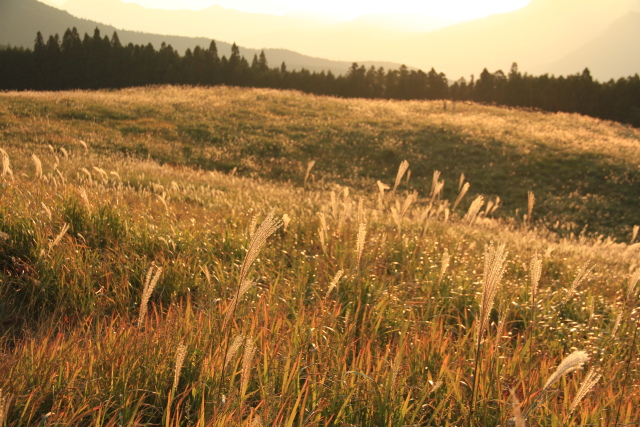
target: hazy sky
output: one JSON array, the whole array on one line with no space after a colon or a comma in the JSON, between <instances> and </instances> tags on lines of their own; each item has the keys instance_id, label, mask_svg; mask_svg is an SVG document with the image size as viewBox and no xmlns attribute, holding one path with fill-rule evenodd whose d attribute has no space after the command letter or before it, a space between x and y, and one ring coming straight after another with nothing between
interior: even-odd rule
<instances>
[{"instance_id":1,"label":"hazy sky","mask_svg":"<svg viewBox=\"0 0 640 427\"><path fill-rule=\"evenodd\" d=\"M342 19L349 19L368 14L385 14L392 13L429 16L454 21L461 21L486 16L492 14L518 9L528 4L531 0L425 0L421 1L411 0L323 0L319 1L281 0L123 0L129 3L133 2L149 8L180 9L201 9L216 4L226 8L250 12L264 13L281 15L292 12L298 12ZM48 0L47 2L59 5L64 4L65 0Z\"/></svg>"}]
</instances>

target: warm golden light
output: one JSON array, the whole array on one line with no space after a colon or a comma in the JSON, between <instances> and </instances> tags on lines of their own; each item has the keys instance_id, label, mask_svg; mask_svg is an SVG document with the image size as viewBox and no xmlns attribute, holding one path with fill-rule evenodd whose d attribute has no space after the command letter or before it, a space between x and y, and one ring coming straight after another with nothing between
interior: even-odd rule
<instances>
[{"instance_id":1,"label":"warm golden light","mask_svg":"<svg viewBox=\"0 0 640 427\"><path fill-rule=\"evenodd\" d=\"M346 20L369 14L388 14L421 15L454 21L463 21L518 9L527 5L531 0L457 0L417 2L413 0L397 0L392 2L379 0L366 1L358 0L351 1L337 0L327 0L320 2L302 2L294 0L275 0L269 1L251 0L124 0L130 3L136 3L149 8L174 9L190 9L195 10L205 8L216 4L226 8L250 12L280 15L288 13L296 13L315 14L325 17L332 17Z\"/></svg>"}]
</instances>

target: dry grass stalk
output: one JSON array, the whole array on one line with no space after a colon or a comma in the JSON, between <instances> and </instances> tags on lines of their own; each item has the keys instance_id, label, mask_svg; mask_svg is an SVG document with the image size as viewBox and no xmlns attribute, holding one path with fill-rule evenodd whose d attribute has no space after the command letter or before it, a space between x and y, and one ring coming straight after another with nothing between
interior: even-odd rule
<instances>
[{"instance_id":1,"label":"dry grass stalk","mask_svg":"<svg viewBox=\"0 0 640 427\"><path fill-rule=\"evenodd\" d=\"M272 234L282 225L282 221L274 218L274 211L271 211L266 217L251 237L245 258L241 267L238 283L237 291L230 305L228 306L223 324L223 329L234 314L239 300L246 291L253 285L252 281L247 280L247 275L250 268L257 258L261 250L264 246L268 237Z\"/></svg>"},{"instance_id":2,"label":"dry grass stalk","mask_svg":"<svg viewBox=\"0 0 640 427\"><path fill-rule=\"evenodd\" d=\"M286 232L291 219L289 215L285 213L282 217L283 229L284 232Z\"/></svg>"},{"instance_id":3,"label":"dry grass stalk","mask_svg":"<svg viewBox=\"0 0 640 427\"><path fill-rule=\"evenodd\" d=\"M467 213L463 219L470 224L474 223L484 203L484 199L483 196L478 196L471 204L469 208Z\"/></svg>"},{"instance_id":4,"label":"dry grass stalk","mask_svg":"<svg viewBox=\"0 0 640 427\"><path fill-rule=\"evenodd\" d=\"M566 303L570 298L576 290L581 283L588 277L594 267L589 265L588 261L578 272L571 285L565 297L562 302L562 304Z\"/></svg>"},{"instance_id":5,"label":"dry grass stalk","mask_svg":"<svg viewBox=\"0 0 640 427\"><path fill-rule=\"evenodd\" d=\"M174 378L172 390L174 393L177 388L181 372L186 354L187 346L184 344L180 344L177 349L176 354L175 366L174 371Z\"/></svg>"},{"instance_id":6,"label":"dry grass stalk","mask_svg":"<svg viewBox=\"0 0 640 427\"><path fill-rule=\"evenodd\" d=\"M564 358L554 373L549 377L544 386L541 393L546 390L561 377L569 373L579 369L589 360L589 356L587 352L583 351L575 351L568 356Z\"/></svg>"},{"instance_id":7,"label":"dry grass stalk","mask_svg":"<svg viewBox=\"0 0 640 427\"><path fill-rule=\"evenodd\" d=\"M325 214L321 212L317 215L319 215L320 222L320 226L318 230L321 247L324 253L326 254L327 250L326 241L327 243L327 235L328 229Z\"/></svg>"},{"instance_id":8,"label":"dry grass stalk","mask_svg":"<svg viewBox=\"0 0 640 427\"><path fill-rule=\"evenodd\" d=\"M2 389L0 389L0 427L4 426L7 417L9 406L11 402L11 395L6 395Z\"/></svg>"},{"instance_id":9,"label":"dry grass stalk","mask_svg":"<svg viewBox=\"0 0 640 427\"><path fill-rule=\"evenodd\" d=\"M401 217L405 216L409 208L417 199L417 193L413 192L409 194L408 194L402 206L401 213Z\"/></svg>"},{"instance_id":10,"label":"dry grass stalk","mask_svg":"<svg viewBox=\"0 0 640 427\"><path fill-rule=\"evenodd\" d=\"M633 244L637 237L640 230L640 226L638 225L634 225L633 228L631 242L629 243Z\"/></svg>"},{"instance_id":11,"label":"dry grass stalk","mask_svg":"<svg viewBox=\"0 0 640 427\"><path fill-rule=\"evenodd\" d=\"M407 171L409 167L409 165L408 161L404 160L403 160L400 165L397 174L396 178L392 192L395 192L400 183L402 178Z\"/></svg>"},{"instance_id":12,"label":"dry grass stalk","mask_svg":"<svg viewBox=\"0 0 640 427\"><path fill-rule=\"evenodd\" d=\"M569 412L572 413L576 410L579 403L584 398L600 379L602 377L602 373L597 373L592 367L588 372L579 389L575 397L572 402Z\"/></svg>"},{"instance_id":13,"label":"dry grass stalk","mask_svg":"<svg viewBox=\"0 0 640 427\"><path fill-rule=\"evenodd\" d=\"M311 171L317 161L313 160L308 162L305 174L304 179L303 185L306 186L307 184L308 179L310 175Z\"/></svg>"},{"instance_id":14,"label":"dry grass stalk","mask_svg":"<svg viewBox=\"0 0 640 427\"><path fill-rule=\"evenodd\" d=\"M41 202L41 204L50 222L51 220L52 222L52 213L50 209L48 208L44 202Z\"/></svg>"},{"instance_id":15,"label":"dry grass stalk","mask_svg":"<svg viewBox=\"0 0 640 427\"><path fill-rule=\"evenodd\" d=\"M41 179L43 178L43 174L42 163L41 161L36 154L32 154L32 156L31 157L34 163L35 171L35 178L37 179Z\"/></svg>"},{"instance_id":16,"label":"dry grass stalk","mask_svg":"<svg viewBox=\"0 0 640 427\"><path fill-rule=\"evenodd\" d=\"M98 173L104 181L108 181L108 173L103 169L95 166L91 168ZM174 180L174 182L172 182L172 187L174 183L175 184L177 185Z\"/></svg>"},{"instance_id":17,"label":"dry grass stalk","mask_svg":"<svg viewBox=\"0 0 640 427\"><path fill-rule=\"evenodd\" d=\"M154 275L153 276L154 266L151 266L148 271L145 280L141 301L139 314L137 326L141 328L147 313L148 307L148 302L152 293L156 286L162 272L162 267L158 267Z\"/></svg>"},{"instance_id":18,"label":"dry grass stalk","mask_svg":"<svg viewBox=\"0 0 640 427\"><path fill-rule=\"evenodd\" d=\"M356 244L357 258L357 266L359 267L364 247L366 235L366 224L362 222L359 226L358 231Z\"/></svg>"},{"instance_id":19,"label":"dry grass stalk","mask_svg":"<svg viewBox=\"0 0 640 427\"><path fill-rule=\"evenodd\" d=\"M337 284L339 280L342 276L344 272L341 268L336 274L330 283L325 295L325 300L329 295L333 289L337 287Z\"/></svg>"},{"instance_id":20,"label":"dry grass stalk","mask_svg":"<svg viewBox=\"0 0 640 427\"><path fill-rule=\"evenodd\" d=\"M637 284L640 279L640 268L638 268L631 276L629 280L627 288L626 296L627 302L631 299Z\"/></svg>"},{"instance_id":21,"label":"dry grass stalk","mask_svg":"<svg viewBox=\"0 0 640 427\"><path fill-rule=\"evenodd\" d=\"M462 190L463 186L465 183L465 174L463 173L462 172L459 179L459 183L458 190L460 192Z\"/></svg>"},{"instance_id":22,"label":"dry grass stalk","mask_svg":"<svg viewBox=\"0 0 640 427\"><path fill-rule=\"evenodd\" d=\"M94 181L93 180L91 173L84 167L79 170L86 175L87 179L90 184Z\"/></svg>"},{"instance_id":23,"label":"dry grass stalk","mask_svg":"<svg viewBox=\"0 0 640 427\"><path fill-rule=\"evenodd\" d=\"M438 280L438 285L440 285L442 281L448 267L449 267L450 261L450 255L447 249L445 249L442 256L441 263L441 268Z\"/></svg>"},{"instance_id":24,"label":"dry grass stalk","mask_svg":"<svg viewBox=\"0 0 640 427\"><path fill-rule=\"evenodd\" d=\"M60 232L54 240L50 243L49 248L49 252L58 244L59 244L62 239L69 229L70 228L69 224L65 223L62 228Z\"/></svg>"},{"instance_id":25,"label":"dry grass stalk","mask_svg":"<svg viewBox=\"0 0 640 427\"><path fill-rule=\"evenodd\" d=\"M252 237L248 248L246 256L241 268L239 280L239 284L245 283L244 282L249 269L258 256L260 251L266 243L267 238L277 230L282 224L282 222L274 217L274 213L272 210L263 221Z\"/></svg>"},{"instance_id":26,"label":"dry grass stalk","mask_svg":"<svg viewBox=\"0 0 640 427\"><path fill-rule=\"evenodd\" d=\"M504 272L504 263L506 259L505 244L497 246L489 245L485 247L484 273L484 277L481 295L480 309L476 340L476 346L472 393L468 418L468 426L472 425L473 416L478 385L479 370L479 366L482 338L488 325L489 317L499 285L501 279Z\"/></svg>"},{"instance_id":27,"label":"dry grass stalk","mask_svg":"<svg viewBox=\"0 0 640 427\"><path fill-rule=\"evenodd\" d=\"M621 310L616 317L613 328L611 334L611 338L615 337L619 328L624 311L622 310Z\"/></svg>"},{"instance_id":28,"label":"dry grass stalk","mask_svg":"<svg viewBox=\"0 0 640 427\"><path fill-rule=\"evenodd\" d=\"M258 214L254 214L250 222L248 233L250 238L252 238L255 233L255 231L257 226Z\"/></svg>"},{"instance_id":29,"label":"dry grass stalk","mask_svg":"<svg viewBox=\"0 0 640 427\"><path fill-rule=\"evenodd\" d=\"M223 329L231 319L237 307L240 298L256 283L250 280L245 280L239 288L238 292L234 296L227 309L223 323Z\"/></svg>"},{"instance_id":30,"label":"dry grass stalk","mask_svg":"<svg viewBox=\"0 0 640 427\"><path fill-rule=\"evenodd\" d=\"M439 180L441 173L441 172L437 170L434 170L433 174L431 190L430 191L430 198L433 199L437 197L442 188L441 183L443 184L444 183Z\"/></svg>"},{"instance_id":31,"label":"dry grass stalk","mask_svg":"<svg viewBox=\"0 0 640 427\"><path fill-rule=\"evenodd\" d=\"M434 383L428 393L428 394L432 394L436 392L444 383L443 380L440 379Z\"/></svg>"},{"instance_id":32,"label":"dry grass stalk","mask_svg":"<svg viewBox=\"0 0 640 427\"><path fill-rule=\"evenodd\" d=\"M525 420L522 414L521 409L521 404L515 393L513 389L509 389L512 402L513 419L515 427L525 427L526 425Z\"/></svg>"},{"instance_id":33,"label":"dry grass stalk","mask_svg":"<svg viewBox=\"0 0 640 427\"><path fill-rule=\"evenodd\" d=\"M531 295L531 302L533 306L535 303L535 297L536 297L542 270L542 259L540 255L536 253L532 258L530 264L530 273Z\"/></svg>"},{"instance_id":34,"label":"dry grass stalk","mask_svg":"<svg viewBox=\"0 0 640 427\"><path fill-rule=\"evenodd\" d=\"M241 396L245 396L250 377L251 369L251 364L255 355L257 349L255 344L252 338L247 337L244 344L244 349L242 361L241 374Z\"/></svg>"},{"instance_id":35,"label":"dry grass stalk","mask_svg":"<svg viewBox=\"0 0 640 427\"><path fill-rule=\"evenodd\" d=\"M547 392L550 386L563 376L569 373L582 368L582 367L589 359L588 353L584 351L575 351L564 358L556 370L547 380L544 386L523 416L525 420L528 415L540 406L549 395Z\"/></svg>"},{"instance_id":36,"label":"dry grass stalk","mask_svg":"<svg viewBox=\"0 0 640 427\"><path fill-rule=\"evenodd\" d=\"M11 179L11 181L14 181L14 178L10 163L10 160L8 155L6 151L0 148L0 153L2 156L2 177L9 176Z\"/></svg>"},{"instance_id":37,"label":"dry grass stalk","mask_svg":"<svg viewBox=\"0 0 640 427\"><path fill-rule=\"evenodd\" d=\"M377 188L378 186L379 194L382 196L384 196L384 191L385 191L391 188L390 187L379 180L376 181Z\"/></svg>"},{"instance_id":38,"label":"dry grass stalk","mask_svg":"<svg viewBox=\"0 0 640 427\"><path fill-rule=\"evenodd\" d=\"M234 339L228 349L224 363L224 369L226 369L228 365L235 355L246 338L244 334L238 334Z\"/></svg>"},{"instance_id":39,"label":"dry grass stalk","mask_svg":"<svg viewBox=\"0 0 640 427\"><path fill-rule=\"evenodd\" d=\"M89 200L88 195L86 191L83 187L79 187L78 191L88 211L89 210L90 212L91 208L91 205Z\"/></svg>"},{"instance_id":40,"label":"dry grass stalk","mask_svg":"<svg viewBox=\"0 0 640 427\"><path fill-rule=\"evenodd\" d=\"M397 377L401 367L402 361L402 351L399 351L394 360L391 371L391 387L396 387Z\"/></svg>"},{"instance_id":41,"label":"dry grass stalk","mask_svg":"<svg viewBox=\"0 0 640 427\"><path fill-rule=\"evenodd\" d=\"M500 282L504 272L506 258L505 243L497 246L490 245L485 248L484 273L484 278L483 282L479 316L480 322L478 330L478 344L481 340L482 336L488 325L489 317Z\"/></svg>"},{"instance_id":42,"label":"dry grass stalk","mask_svg":"<svg viewBox=\"0 0 640 427\"><path fill-rule=\"evenodd\" d=\"M86 142L82 140L79 140L78 143L86 150L84 151L88 151L88 146Z\"/></svg>"},{"instance_id":43,"label":"dry grass stalk","mask_svg":"<svg viewBox=\"0 0 640 427\"><path fill-rule=\"evenodd\" d=\"M528 192L528 202L527 215L527 219L526 217L527 222L531 222L532 214L533 209L535 201L535 196L533 192L529 191Z\"/></svg>"},{"instance_id":44,"label":"dry grass stalk","mask_svg":"<svg viewBox=\"0 0 640 427\"><path fill-rule=\"evenodd\" d=\"M451 210L455 210L455 209L461 201L470 188L470 184L467 182L460 187L459 193L455 201Z\"/></svg>"}]
</instances>

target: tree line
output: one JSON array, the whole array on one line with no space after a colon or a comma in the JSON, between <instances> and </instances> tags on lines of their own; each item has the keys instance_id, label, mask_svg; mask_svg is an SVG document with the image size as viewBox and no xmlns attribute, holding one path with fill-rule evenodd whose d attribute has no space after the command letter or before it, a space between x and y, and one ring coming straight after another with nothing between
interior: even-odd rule
<instances>
[{"instance_id":1,"label":"tree line","mask_svg":"<svg viewBox=\"0 0 640 427\"><path fill-rule=\"evenodd\" d=\"M157 51L152 44L142 45L122 44L116 32L110 37L101 35L97 28L92 37L86 33L83 37L74 29L67 29L61 40L58 34L50 36L47 40L38 31L33 49L7 48L0 50L0 90L52 90L118 88L159 84L216 85L220 84L300 90L309 93L347 97L394 99L439 99L457 101L471 101L552 111L574 112L625 123L640 127L640 77L637 75L601 83L593 79L588 69L574 75L556 77L547 75L535 76L521 73L514 62L508 74L500 70L491 73L485 68L478 77L450 82L445 75L432 69L428 72L410 69L404 65L395 70L352 64L347 73L337 76L330 72L311 72L307 70L288 70L285 63L271 68L263 51L250 62L241 54L237 45L233 44L230 56L219 56L215 40L207 48L197 47L181 55L169 45L163 44Z\"/></svg>"}]
</instances>

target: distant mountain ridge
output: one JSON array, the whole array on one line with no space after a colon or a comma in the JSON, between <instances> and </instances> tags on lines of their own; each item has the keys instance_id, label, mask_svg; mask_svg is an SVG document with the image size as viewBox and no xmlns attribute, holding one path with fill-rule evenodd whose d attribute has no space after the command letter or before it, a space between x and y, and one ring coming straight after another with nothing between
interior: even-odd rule
<instances>
[{"instance_id":1,"label":"distant mountain ridge","mask_svg":"<svg viewBox=\"0 0 640 427\"><path fill-rule=\"evenodd\" d=\"M517 62L521 70L534 74L545 74L554 70L553 65L597 38L615 21L627 13L638 0L531 0L528 5L521 9L443 27L421 18L406 28L389 31L385 29L380 17L364 17L345 23L333 26L305 17L299 17L293 21L287 17L245 13L219 8L210 8L199 12L150 10L116 0L69 0L64 7L76 14L98 20L104 17L118 26L136 30L153 28L155 32L181 32L183 27L171 23L171 15L176 23L183 19L190 23L189 30L218 40L235 41L244 46L257 47L277 47L294 51L309 56L349 62L367 60L386 61L428 70L432 67L454 80L462 76L468 79L472 73L477 77L484 67L492 71L500 69L507 72L513 62ZM583 56L563 72L569 74L580 72L587 66L599 70L597 58ZM609 47L610 53L635 51L636 39L617 40L618 45ZM608 72L592 72L597 79L608 79L611 72L618 77L628 75L629 66ZM611 63L624 62L618 54ZM425 26L419 31L415 31L422 21Z\"/></svg>"},{"instance_id":2,"label":"distant mountain ridge","mask_svg":"<svg viewBox=\"0 0 640 427\"><path fill-rule=\"evenodd\" d=\"M92 35L96 27L100 30L102 34L110 36L117 30L120 41L124 44L132 43L144 45L151 43L158 49L163 42L169 44L180 53L197 46L208 47L212 39L201 37L197 38L144 33L119 29L113 26L75 17L65 11L46 5L35 0L2 0L0 7L0 45L7 45L18 47L32 48L38 31L42 33L46 40L49 36L57 33L61 37L67 28L76 27L81 35L85 33ZM271 67L279 67L283 61L289 70L304 68L311 71L331 71L335 74L345 73L351 65L351 62L329 60L307 56L287 49L263 49ZM231 43L215 39L219 54L229 57L231 50ZM388 68L398 68L400 64L388 62L360 62L366 66L371 66ZM240 46L240 53L250 61L254 55L260 53L260 49L245 48Z\"/></svg>"},{"instance_id":3,"label":"distant mountain ridge","mask_svg":"<svg viewBox=\"0 0 640 427\"><path fill-rule=\"evenodd\" d=\"M640 12L630 12L614 22L599 36L557 62L549 66L551 72L560 75L569 73L574 71L583 64L588 64L591 74L602 80L615 79L621 76L633 75L640 72L640 43L637 42L640 38ZM635 40L636 43L628 43L629 40Z\"/></svg>"}]
</instances>

